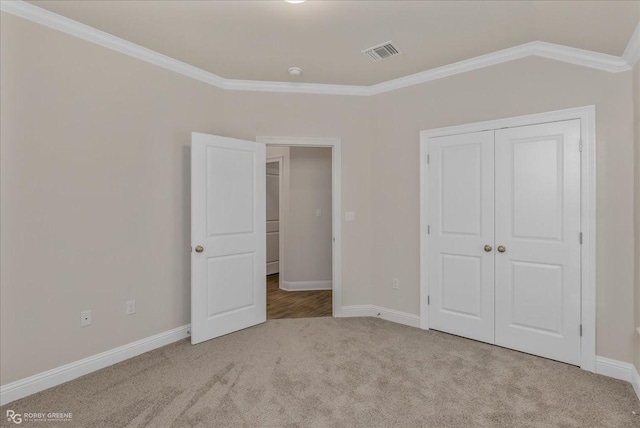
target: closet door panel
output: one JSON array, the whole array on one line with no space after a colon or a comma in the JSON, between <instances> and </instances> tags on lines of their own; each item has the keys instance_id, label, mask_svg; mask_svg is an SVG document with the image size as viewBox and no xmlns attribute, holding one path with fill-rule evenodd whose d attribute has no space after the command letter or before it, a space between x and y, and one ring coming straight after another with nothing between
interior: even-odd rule
<instances>
[{"instance_id":1,"label":"closet door panel","mask_svg":"<svg viewBox=\"0 0 640 428\"><path fill-rule=\"evenodd\" d=\"M429 220L430 226L428 253L430 304L430 328L464 336L491 343L494 339L494 271L492 251L485 251L485 245L493 246L494 229L493 218L493 187L494 131L442 137L430 139L429 146L430 163L428 173Z\"/></svg>"},{"instance_id":2,"label":"closet door panel","mask_svg":"<svg viewBox=\"0 0 640 428\"><path fill-rule=\"evenodd\" d=\"M580 154L579 150L580 132L580 120L568 121L504 129L495 132L495 179L496 271L495 289L496 295L496 344L507 347L573 364L580 364Z\"/></svg>"}]
</instances>

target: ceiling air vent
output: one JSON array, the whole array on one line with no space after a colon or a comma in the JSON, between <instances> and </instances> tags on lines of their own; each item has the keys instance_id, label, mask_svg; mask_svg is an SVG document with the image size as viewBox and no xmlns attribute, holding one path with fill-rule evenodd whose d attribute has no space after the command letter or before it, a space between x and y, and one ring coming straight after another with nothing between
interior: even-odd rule
<instances>
[{"instance_id":1,"label":"ceiling air vent","mask_svg":"<svg viewBox=\"0 0 640 428\"><path fill-rule=\"evenodd\" d=\"M392 41L389 41L364 50L361 52L369 57L372 61L376 62L397 55L401 53L399 49L395 46Z\"/></svg>"}]
</instances>

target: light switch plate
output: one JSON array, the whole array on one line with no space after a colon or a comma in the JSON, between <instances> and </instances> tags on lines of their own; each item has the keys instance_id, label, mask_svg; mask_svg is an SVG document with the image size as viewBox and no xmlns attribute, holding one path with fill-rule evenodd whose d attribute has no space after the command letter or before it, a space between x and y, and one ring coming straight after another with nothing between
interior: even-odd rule
<instances>
[{"instance_id":1,"label":"light switch plate","mask_svg":"<svg viewBox=\"0 0 640 428\"><path fill-rule=\"evenodd\" d=\"M355 212L353 211L349 211L345 212L345 221L351 221L349 222L355 221Z\"/></svg>"}]
</instances>

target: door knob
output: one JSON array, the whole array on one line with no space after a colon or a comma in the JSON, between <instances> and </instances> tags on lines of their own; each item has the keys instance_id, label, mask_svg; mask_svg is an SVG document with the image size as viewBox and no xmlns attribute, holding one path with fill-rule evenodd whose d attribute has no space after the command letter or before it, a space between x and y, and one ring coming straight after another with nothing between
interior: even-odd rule
<instances>
[{"instance_id":1,"label":"door knob","mask_svg":"<svg viewBox=\"0 0 640 428\"><path fill-rule=\"evenodd\" d=\"M204 247L203 247L199 245L195 247L195 251L198 253L202 253L204 251Z\"/></svg>"},{"instance_id":2,"label":"door knob","mask_svg":"<svg viewBox=\"0 0 640 428\"><path fill-rule=\"evenodd\" d=\"M497 252L504 253L506 251L506 247L505 247L501 245L502 246L498 246L497 250L499 251Z\"/></svg>"},{"instance_id":3,"label":"door knob","mask_svg":"<svg viewBox=\"0 0 640 428\"><path fill-rule=\"evenodd\" d=\"M484 251L487 252L491 252L492 250L492 246L490 245L485 245L484 247Z\"/></svg>"}]
</instances>

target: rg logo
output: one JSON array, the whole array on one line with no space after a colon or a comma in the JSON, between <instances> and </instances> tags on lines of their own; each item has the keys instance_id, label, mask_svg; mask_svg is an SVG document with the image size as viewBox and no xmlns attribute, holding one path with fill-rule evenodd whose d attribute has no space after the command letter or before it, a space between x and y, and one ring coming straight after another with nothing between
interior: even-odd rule
<instances>
[{"instance_id":1,"label":"rg logo","mask_svg":"<svg viewBox=\"0 0 640 428\"><path fill-rule=\"evenodd\" d=\"M22 422L22 415L15 412L16 411L11 410L7 410L6 412L7 420L16 424L21 424Z\"/></svg>"}]
</instances>

